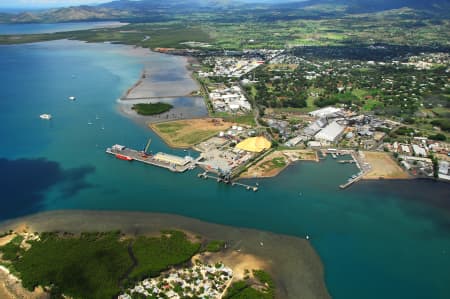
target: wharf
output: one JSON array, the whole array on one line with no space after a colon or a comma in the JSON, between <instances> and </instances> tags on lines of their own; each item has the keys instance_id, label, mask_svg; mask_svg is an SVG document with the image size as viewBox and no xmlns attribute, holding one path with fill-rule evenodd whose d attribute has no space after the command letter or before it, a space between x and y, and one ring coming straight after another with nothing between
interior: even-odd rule
<instances>
[{"instance_id":1,"label":"wharf","mask_svg":"<svg viewBox=\"0 0 450 299\"><path fill-rule=\"evenodd\" d=\"M211 175L207 172L206 171L197 175L199 178L208 179L213 179L217 181L218 183L223 182L227 184L231 184L233 186L239 186L243 187L247 190L251 190L255 192L259 190L258 186L253 186L238 182L232 181L227 180L213 175Z\"/></svg>"},{"instance_id":2,"label":"wharf","mask_svg":"<svg viewBox=\"0 0 450 299\"><path fill-rule=\"evenodd\" d=\"M360 171L356 177L352 177L348 182L339 186L341 189L345 189L352 185L353 184L361 180L368 170L362 165L362 161L359 160L358 157L354 151L349 151L348 153L352 155L353 160L342 160L338 162L343 163L355 163L358 168Z\"/></svg>"},{"instance_id":3,"label":"wharf","mask_svg":"<svg viewBox=\"0 0 450 299\"><path fill-rule=\"evenodd\" d=\"M106 153L116 156L116 158L128 161L136 160L136 161L155 166L167 169L171 171L181 173L196 167L195 160L185 160L184 164L171 163L167 160L165 161L155 158L159 154L155 155L147 154L143 151L139 151L122 146L118 145L115 145L110 148L106 148ZM181 160L184 158L173 156Z\"/></svg>"}]
</instances>

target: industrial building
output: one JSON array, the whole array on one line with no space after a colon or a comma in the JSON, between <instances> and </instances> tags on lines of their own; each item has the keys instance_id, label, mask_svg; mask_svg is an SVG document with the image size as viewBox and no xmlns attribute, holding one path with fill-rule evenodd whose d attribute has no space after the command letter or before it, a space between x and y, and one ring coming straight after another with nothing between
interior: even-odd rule
<instances>
[{"instance_id":1,"label":"industrial building","mask_svg":"<svg viewBox=\"0 0 450 299\"><path fill-rule=\"evenodd\" d=\"M342 111L342 109L340 108L330 107L326 107L324 108L310 112L309 115L318 118L323 118L334 117L341 113Z\"/></svg>"},{"instance_id":2,"label":"industrial building","mask_svg":"<svg viewBox=\"0 0 450 299\"><path fill-rule=\"evenodd\" d=\"M183 166L189 163L190 160L187 157L183 158L181 157L168 154L159 152L154 157L154 159L158 161L176 165Z\"/></svg>"},{"instance_id":3,"label":"industrial building","mask_svg":"<svg viewBox=\"0 0 450 299\"><path fill-rule=\"evenodd\" d=\"M319 141L330 143L335 143L342 135L344 131L345 127L340 125L336 122L334 122L328 125L318 133L315 135L315 139Z\"/></svg>"}]
</instances>

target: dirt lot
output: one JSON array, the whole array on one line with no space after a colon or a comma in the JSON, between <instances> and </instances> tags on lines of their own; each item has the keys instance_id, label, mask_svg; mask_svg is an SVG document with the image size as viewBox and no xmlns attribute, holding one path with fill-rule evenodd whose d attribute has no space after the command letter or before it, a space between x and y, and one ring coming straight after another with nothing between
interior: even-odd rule
<instances>
[{"instance_id":1,"label":"dirt lot","mask_svg":"<svg viewBox=\"0 0 450 299\"><path fill-rule=\"evenodd\" d=\"M233 124L229 122L225 122L221 119L211 118L204 118L202 119L195 119L174 121L154 124L150 124L150 128L162 138L169 146L179 148L188 148L216 134L221 131L224 131L231 127Z\"/></svg>"},{"instance_id":2,"label":"dirt lot","mask_svg":"<svg viewBox=\"0 0 450 299\"><path fill-rule=\"evenodd\" d=\"M365 158L364 160L370 164L372 168L365 176L364 174L364 179L378 179L382 178L387 179L405 179L410 178L407 172L400 167L392 158L389 153L379 152L363 152Z\"/></svg>"},{"instance_id":3,"label":"dirt lot","mask_svg":"<svg viewBox=\"0 0 450 299\"><path fill-rule=\"evenodd\" d=\"M317 155L315 151L307 150L283 150L281 151L276 151L270 154L256 164L252 166L245 172L240 176L243 178L250 178L257 177L262 178L273 177L277 175L287 167L291 163L296 161L303 160L318 161Z\"/></svg>"}]
</instances>

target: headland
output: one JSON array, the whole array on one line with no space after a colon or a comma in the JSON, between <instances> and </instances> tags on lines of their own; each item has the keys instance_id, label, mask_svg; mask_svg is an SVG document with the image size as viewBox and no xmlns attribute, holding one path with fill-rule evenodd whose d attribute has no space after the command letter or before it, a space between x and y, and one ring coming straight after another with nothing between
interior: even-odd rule
<instances>
[{"instance_id":1,"label":"headland","mask_svg":"<svg viewBox=\"0 0 450 299\"><path fill-rule=\"evenodd\" d=\"M324 283L324 270L320 259L308 241L303 239L261 231L231 227L203 222L198 220L174 215L151 213L127 212L92 211L54 211L41 213L4 222L0 226L0 231L15 230L33 232L69 232L75 234L85 232L97 232L119 230L127 235L134 236L151 236L159 233L163 230L181 230L192 236L199 235L210 240L224 240L227 248L217 256L203 255L202 259L214 261L220 260L231 267L238 277L244 276L244 270L254 267L261 267L273 276L276 287L276 298L330 298Z\"/></svg>"}]
</instances>

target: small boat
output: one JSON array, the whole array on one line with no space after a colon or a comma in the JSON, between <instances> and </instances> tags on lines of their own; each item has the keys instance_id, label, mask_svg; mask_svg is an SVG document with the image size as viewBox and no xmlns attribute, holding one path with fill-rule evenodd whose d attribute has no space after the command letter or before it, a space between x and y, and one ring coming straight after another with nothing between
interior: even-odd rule
<instances>
[{"instance_id":1,"label":"small boat","mask_svg":"<svg viewBox=\"0 0 450 299\"><path fill-rule=\"evenodd\" d=\"M306 235L306 240L309 240L310 238L310 236L308 235Z\"/></svg>"},{"instance_id":2,"label":"small boat","mask_svg":"<svg viewBox=\"0 0 450 299\"><path fill-rule=\"evenodd\" d=\"M260 242L260 246L264 246L263 242Z\"/></svg>"},{"instance_id":3,"label":"small boat","mask_svg":"<svg viewBox=\"0 0 450 299\"><path fill-rule=\"evenodd\" d=\"M131 161L134 159L130 157L125 155L117 154L114 156L118 159L119 159L127 161Z\"/></svg>"},{"instance_id":4,"label":"small boat","mask_svg":"<svg viewBox=\"0 0 450 299\"><path fill-rule=\"evenodd\" d=\"M91 125L92 125L94 124L90 121L86 124Z\"/></svg>"},{"instance_id":5,"label":"small boat","mask_svg":"<svg viewBox=\"0 0 450 299\"><path fill-rule=\"evenodd\" d=\"M71 101L75 101L76 99L76 97L74 96L69 96L69 100Z\"/></svg>"},{"instance_id":6,"label":"small boat","mask_svg":"<svg viewBox=\"0 0 450 299\"><path fill-rule=\"evenodd\" d=\"M51 114L42 114L41 113L40 118L45 120L49 120L53 117L52 116Z\"/></svg>"}]
</instances>

